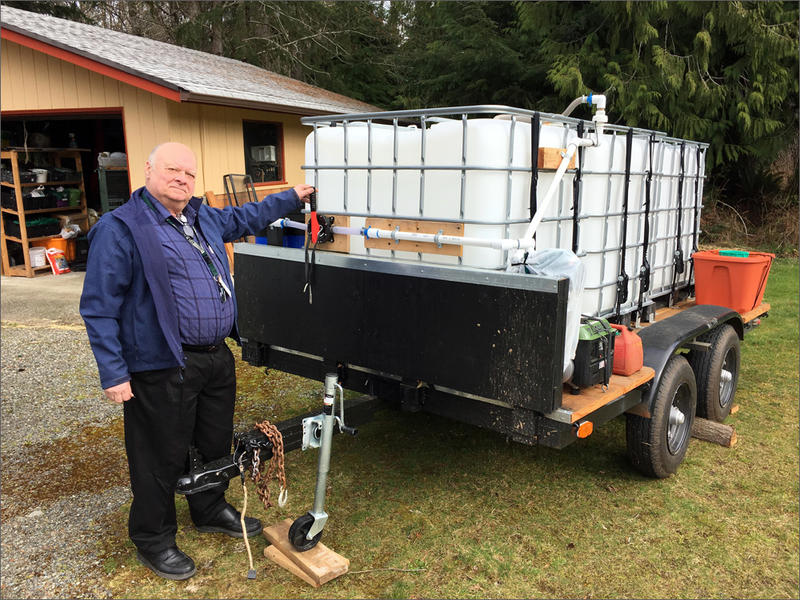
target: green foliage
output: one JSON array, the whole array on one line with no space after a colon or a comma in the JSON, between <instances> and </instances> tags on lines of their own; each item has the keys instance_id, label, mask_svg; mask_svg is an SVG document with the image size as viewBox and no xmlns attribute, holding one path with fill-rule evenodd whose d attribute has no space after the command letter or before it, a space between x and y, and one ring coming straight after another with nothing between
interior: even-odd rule
<instances>
[{"instance_id":1,"label":"green foliage","mask_svg":"<svg viewBox=\"0 0 800 600\"><path fill-rule=\"evenodd\" d=\"M541 34L540 59L550 64L546 79L563 101L590 91L603 92L609 96L609 113L615 122L664 130L673 136L711 141L711 167L754 156L768 165L797 132L798 54L797 5L792 3L694 2L645 2L633 3L601 2L585 3L517 3L521 28Z\"/></svg>"},{"instance_id":2,"label":"green foliage","mask_svg":"<svg viewBox=\"0 0 800 600\"><path fill-rule=\"evenodd\" d=\"M766 177L778 155L798 143L798 4L793 2L691 1L606 2L503 2L379 1L329 2L259 1L179 2L128 1L70 2L8 2L32 10L39 10L238 59L388 109L485 104L504 104L549 112L561 112L573 98L591 91L606 93L611 122L664 131L673 136L710 142L708 163L714 186L733 193L748 186L738 184L744 169ZM749 213L762 198L728 198ZM781 195L797 205L797 188L785 183ZM589 117L588 108L578 108L576 116Z\"/></svg>"}]
</instances>

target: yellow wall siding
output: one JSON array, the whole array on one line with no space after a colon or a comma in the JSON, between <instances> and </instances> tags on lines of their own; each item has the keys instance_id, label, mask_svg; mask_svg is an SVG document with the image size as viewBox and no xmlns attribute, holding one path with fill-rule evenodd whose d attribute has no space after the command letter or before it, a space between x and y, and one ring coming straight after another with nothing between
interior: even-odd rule
<instances>
[{"instance_id":1,"label":"yellow wall siding","mask_svg":"<svg viewBox=\"0 0 800 600\"><path fill-rule=\"evenodd\" d=\"M206 191L224 194L223 175L244 173L243 120L275 122L283 126L284 178L291 187L306 180L303 171L305 138L312 129L300 124L300 116L238 108L175 102L7 40L2 40L0 47L0 108L4 111L35 111L39 110L121 108L129 165L131 186L134 190L144 184L144 164L154 145L167 141L179 141L191 147L197 153L199 170L195 193L200 196ZM262 195L268 192L268 188L258 192Z\"/></svg>"}]
</instances>

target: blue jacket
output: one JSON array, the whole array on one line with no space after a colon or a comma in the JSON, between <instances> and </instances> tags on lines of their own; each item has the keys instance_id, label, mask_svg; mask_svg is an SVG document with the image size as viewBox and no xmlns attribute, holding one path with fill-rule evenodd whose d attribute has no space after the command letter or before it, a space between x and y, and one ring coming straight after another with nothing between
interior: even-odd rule
<instances>
[{"instance_id":1,"label":"blue jacket","mask_svg":"<svg viewBox=\"0 0 800 600\"><path fill-rule=\"evenodd\" d=\"M165 257L151 217L146 211L152 210L142 200L143 187L134 192L128 202L102 217L88 234L90 244L85 281L80 303L80 310L97 363L102 387L107 388L130 380L130 373L174 367L184 365L175 301L171 289ZM201 198L194 197L189 201L198 213L197 226L223 263L223 273L232 292L235 308L236 298L224 244L260 230L302 205L294 189L268 196L261 202L247 203L240 207L213 208L203 203ZM231 335L238 341L238 331L235 322Z\"/></svg>"}]
</instances>

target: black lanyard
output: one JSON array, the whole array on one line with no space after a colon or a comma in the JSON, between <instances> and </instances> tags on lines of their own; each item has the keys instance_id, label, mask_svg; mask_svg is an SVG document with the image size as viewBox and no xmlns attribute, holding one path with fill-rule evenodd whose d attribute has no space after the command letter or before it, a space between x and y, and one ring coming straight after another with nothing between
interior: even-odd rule
<instances>
[{"instance_id":1,"label":"black lanyard","mask_svg":"<svg viewBox=\"0 0 800 600\"><path fill-rule=\"evenodd\" d=\"M218 285L221 301L225 302L228 298L232 296L231 292L206 250L195 239L197 232L194 227L185 222L180 222L173 216L166 217L166 222L185 238L201 255L212 277ZM142 197L146 204L155 212L157 216L160 216L157 210L144 194ZM188 229L191 233L187 234Z\"/></svg>"}]
</instances>

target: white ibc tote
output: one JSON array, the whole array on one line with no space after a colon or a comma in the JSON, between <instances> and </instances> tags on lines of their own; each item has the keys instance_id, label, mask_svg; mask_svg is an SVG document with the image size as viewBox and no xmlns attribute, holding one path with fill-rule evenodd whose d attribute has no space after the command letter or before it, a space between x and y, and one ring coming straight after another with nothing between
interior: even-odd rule
<instances>
[{"instance_id":1,"label":"white ibc tote","mask_svg":"<svg viewBox=\"0 0 800 600\"><path fill-rule=\"evenodd\" d=\"M629 312L652 297L691 283L690 257L698 238L706 144L671 138L659 132L604 124L604 98L587 96L581 101L596 104L603 118L594 122L506 107L487 106L303 118L314 129L306 141L306 182L318 188L318 213L349 216L351 230L364 233L367 217L463 224L463 241L405 232L369 231L366 236L462 244L461 256L365 248L364 235L351 235L350 253L484 269L505 269L526 250L556 248L573 251L585 266L585 285L581 300L582 314L597 316ZM569 165L539 167L539 149L575 154ZM646 293L639 276L645 265L650 266ZM526 232L535 232L535 242L527 239ZM531 180L538 181L532 199Z\"/></svg>"}]
</instances>

